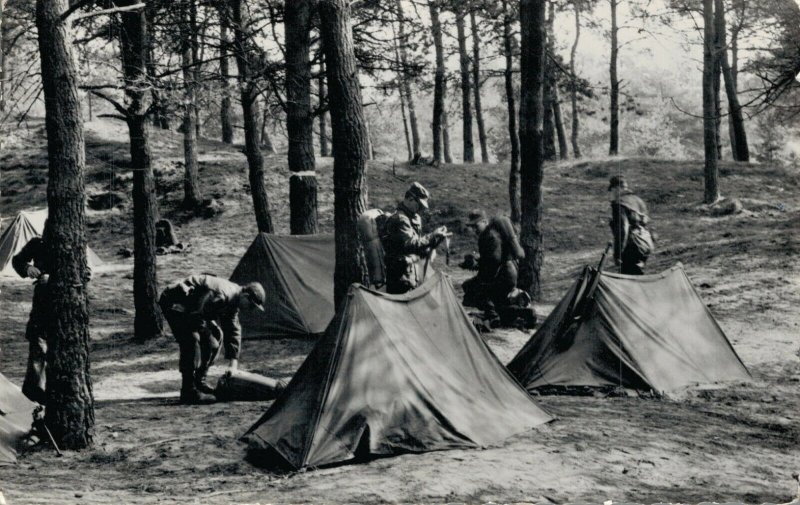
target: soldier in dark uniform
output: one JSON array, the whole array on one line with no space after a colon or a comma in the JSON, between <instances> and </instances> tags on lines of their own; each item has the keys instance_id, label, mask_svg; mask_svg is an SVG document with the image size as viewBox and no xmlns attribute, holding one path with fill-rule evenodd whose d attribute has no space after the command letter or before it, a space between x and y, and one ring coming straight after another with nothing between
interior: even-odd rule
<instances>
[{"instance_id":1,"label":"soldier in dark uniform","mask_svg":"<svg viewBox=\"0 0 800 505\"><path fill-rule=\"evenodd\" d=\"M12 259L12 265L17 274L24 278L35 279L32 307L26 329L26 338L29 342L29 352L26 373L22 388L22 393L31 400L41 404L45 404L46 376L46 367L45 358L47 349L46 330L46 325L49 315L48 307L50 303L48 283L49 277L49 270L44 240L40 237L33 237ZM47 228L47 220L43 226Z\"/></svg>"},{"instance_id":2,"label":"soldier in dark uniform","mask_svg":"<svg viewBox=\"0 0 800 505\"><path fill-rule=\"evenodd\" d=\"M391 294L401 294L412 290L424 281L424 262L448 235L446 227L439 227L433 233L425 235L421 233L422 224L419 212L428 208L429 193L420 183L414 182L407 191L403 200L398 206L397 211L387 219L381 239L385 254L387 292Z\"/></svg>"},{"instance_id":3,"label":"soldier in dark uniform","mask_svg":"<svg viewBox=\"0 0 800 505\"><path fill-rule=\"evenodd\" d=\"M213 401L213 389L206 382L206 376L217 355L222 342L231 369L237 369L241 342L241 329L238 316L239 310L252 307L262 310L265 297L264 288L257 282L244 286L210 275L194 275L171 285L162 292L159 304L179 346L179 368L182 378L180 397L181 403L205 403Z\"/></svg>"},{"instance_id":4,"label":"soldier in dark uniform","mask_svg":"<svg viewBox=\"0 0 800 505\"><path fill-rule=\"evenodd\" d=\"M612 216L609 222L614 240L614 257L615 263L619 268L620 273L631 275L643 275L646 261L653 248L653 241L647 226L649 219L647 206L643 200L628 189L627 182L623 176L613 176L610 180L608 191L612 192L611 203Z\"/></svg>"}]
</instances>

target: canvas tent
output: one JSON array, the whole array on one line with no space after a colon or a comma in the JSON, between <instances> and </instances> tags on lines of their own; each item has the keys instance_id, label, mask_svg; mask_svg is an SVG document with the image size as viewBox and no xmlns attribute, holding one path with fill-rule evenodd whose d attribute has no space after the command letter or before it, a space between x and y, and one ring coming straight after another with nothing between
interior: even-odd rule
<instances>
[{"instance_id":1,"label":"canvas tent","mask_svg":"<svg viewBox=\"0 0 800 505\"><path fill-rule=\"evenodd\" d=\"M32 413L35 405L24 396L18 387L9 381L0 372L0 465L11 464L16 461L16 447L19 440L29 432L32 421Z\"/></svg>"},{"instance_id":2,"label":"canvas tent","mask_svg":"<svg viewBox=\"0 0 800 505\"><path fill-rule=\"evenodd\" d=\"M669 393L692 385L749 380L749 374L720 327L695 290L680 264L659 274L631 276L597 271L588 267L534 335L508 365L509 369L528 390L557 386L620 387Z\"/></svg>"},{"instance_id":3,"label":"canvas tent","mask_svg":"<svg viewBox=\"0 0 800 505\"><path fill-rule=\"evenodd\" d=\"M333 277L335 257L334 238L332 234L283 236L260 233L245 253L229 279L240 284L257 281L263 285L266 293L265 312L253 311L243 311L240 316L244 337L259 337L322 333L334 316L333 293Z\"/></svg>"},{"instance_id":4,"label":"canvas tent","mask_svg":"<svg viewBox=\"0 0 800 505\"><path fill-rule=\"evenodd\" d=\"M34 237L41 236L48 213L47 208L34 211L21 211L4 231L0 237L0 276L12 276L17 277L11 262L12 258ZM94 269L103 263L93 250L87 247L87 258L89 266Z\"/></svg>"},{"instance_id":5,"label":"canvas tent","mask_svg":"<svg viewBox=\"0 0 800 505\"><path fill-rule=\"evenodd\" d=\"M348 461L357 457L487 446L551 420L510 375L479 336L458 301L450 281L442 273L435 273L421 287L402 295L389 295L355 284L351 287L342 311L299 369L285 391L250 430L252 454L276 452L294 468L312 467Z\"/></svg>"}]
</instances>

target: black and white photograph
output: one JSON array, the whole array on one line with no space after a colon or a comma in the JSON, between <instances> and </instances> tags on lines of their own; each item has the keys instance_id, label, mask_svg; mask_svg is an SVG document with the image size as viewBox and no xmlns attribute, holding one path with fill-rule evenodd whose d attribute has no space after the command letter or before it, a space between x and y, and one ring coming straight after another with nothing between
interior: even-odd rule
<instances>
[{"instance_id":1,"label":"black and white photograph","mask_svg":"<svg viewBox=\"0 0 800 505\"><path fill-rule=\"evenodd\" d=\"M800 0L0 0L0 505L292 504L677 504L708 503L800 505Z\"/></svg>"}]
</instances>

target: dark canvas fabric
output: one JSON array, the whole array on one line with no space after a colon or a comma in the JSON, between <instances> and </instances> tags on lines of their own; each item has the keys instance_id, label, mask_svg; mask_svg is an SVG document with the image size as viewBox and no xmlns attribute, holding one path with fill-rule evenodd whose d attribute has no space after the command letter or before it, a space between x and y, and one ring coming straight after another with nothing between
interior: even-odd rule
<instances>
[{"instance_id":1,"label":"dark canvas fabric","mask_svg":"<svg viewBox=\"0 0 800 505\"><path fill-rule=\"evenodd\" d=\"M351 460L358 455L390 455L405 452L420 452L458 448L475 448L497 443L512 435L528 430L551 419L510 375L479 336L458 302L450 281L440 273L436 273L417 289L402 295L390 295L353 284L343 310L301 366L284 393L249 431L254 449L273 449L295 468L313 467Z\"/></svg>"},{"instance_id":2,"label":"dark canvas fabric","mask_svg":"<svg viewBox=\"0 0 800 505\"><path fill-rule=\"evenodd\" d=\"M632 276L602 272L597 279L595 270L587 268L540 328L508 365L509 369L528 390L548 386L615 386L668 393L693 385L748 380L749 374L720 327L693 287L679 263L669 270L654 275Z\"/></svg>"},{"instance_id":3,"label":"dark canvas fabric","mask_svg":"<svg viewBox=\"0 0 800 505\"><path fill-rule=\"evenodd\" d=\"M241 284L257 281L263 285L266 293L265 312L249 310L241 311L240 316L244 337L260 337L322 333L333 318L333 277L335 257L335 247L333 234L296 236L283 236L260 233L243 256L230 278L234 282Z\"/></svg>"},{"instance_id":4,"label":"dark canvas fabric","mask_svg":"<svg viewBox=\"0 0 800 505\"><path fill-rule=\"evenodd\" d=\"M41 236L48 213L47 209L27 212L23 211L19 213L4 231L0 237L0 276L9 276L18 277L11 264L12 259L32 238ZM91 248L87 248L87 258L89 266L94 270L104 263Z\"/></svg>"},{"instance_id":5,"label":"dark canvas fabric","mask_svg":"<svg viewBox=\"0 0 800 505\"><path fill-rule=\"evenodd\" d=\"M32 415L34 404L24 396L19 388L0 374L0 465L11 464L16 461L16 446L18 442L30 429L32 421Z\"/></svg>"}]
</instances>

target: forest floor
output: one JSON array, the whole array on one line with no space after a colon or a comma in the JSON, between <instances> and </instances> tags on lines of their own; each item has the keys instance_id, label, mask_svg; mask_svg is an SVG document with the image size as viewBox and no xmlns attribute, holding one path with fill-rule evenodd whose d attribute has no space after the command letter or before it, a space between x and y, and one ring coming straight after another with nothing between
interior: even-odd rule
<instances>
[{"instance_id":1,"label":"forest floor","mask_svg":"<svg viewBox=\"0 0 800 505\"><path fill-rule=\"evenodd\" d=\"M722 163L720 185L724 195L742 200L744 212L718 217L702 204L702 162L640 159L615 159L552 164L545 168L544 197L545 260L543 301L536 308L544 316L566 291L583 264L595 264L608 238L607 177L621 172L650 206L658 248L647 269L658 272L680 261L754 377L752 382L719 389L689 390L679 398L540 396L536 400L558 420L492 448L413 454L296 473L279 473L256 468L244 460L246 446L237 440L270 404L241 402L198 406L178 406L177 346L169 336L140 345L133 340L132 260L116 256L120 247L131 247L131 208L88 212L89 245L112 267L96 272L90 286L91 354L96 412L95 448L58 457L46 450L24 454L15 466L0 468L0 490L9 504L127 503L472 502L532 502L543 503L623 501L650 502L788 502L798 490L790 475L800 469L800 232L800 175L769 165ZM211 272L228 277L256 233L248 189L245 159L239 148L204 139L200 147L200 172L204 195L220 200L225 212L207 220L179 211L182 188L182 145L179 133L152 133L160 211L177 225L178 238L193 245L189 253L158 257L161 286L191 273ZM456 232L451 267L439 264L459 285L469 274L455 266L475 244L462 224L474 206L505 214L507 206L506 166L474 164L419 169L381 159L369 164L369 205L390 209L412 180L420 181L432 192L430 225L445 224ZM37 127L0 156L5 224L18 210L45 205L46 159L43 130ZM101 193L111 186L130 194L127 133L121 123L87 123L88 191ZM24 333L33 288L28 281L1 279L0 372L19 385L23 377L27 351ZM288 380L315 343L310 338L244 341L241 368ZM288 231L288 174L284 154L266 157L267 183L275 223L281 232ZM318 159L321 231L332 231L332 159ZM520 331L498 331L485 337L502 362L508 362L530 336Z\"/></svg>"}]
</instances>

